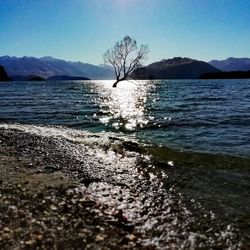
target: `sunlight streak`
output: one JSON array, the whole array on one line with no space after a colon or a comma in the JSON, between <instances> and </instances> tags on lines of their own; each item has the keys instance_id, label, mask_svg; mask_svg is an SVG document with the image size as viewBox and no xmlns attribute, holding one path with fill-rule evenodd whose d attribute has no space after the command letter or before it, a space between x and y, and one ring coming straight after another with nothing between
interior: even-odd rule
<instances>
[{"instance_id":1,"label":"sunlight streak","mask_svg":"<svg viewBox=\"0 0 250 250\"><path fill-rule=\"evenodd\" d=\"M104 83L99 96L96 101L100 106L102 112L102 116L99 119L101 122L114 128L115 129L121 129L129 131L132 131L139 127L142 128L149 123L149 119L146 115L147 111L145 104L146 104L149 87L142 83L138 81L123 81L118 84L117 88L112 88L112 81L110 81L110 84Z\"/></svg>"}]
</instances>

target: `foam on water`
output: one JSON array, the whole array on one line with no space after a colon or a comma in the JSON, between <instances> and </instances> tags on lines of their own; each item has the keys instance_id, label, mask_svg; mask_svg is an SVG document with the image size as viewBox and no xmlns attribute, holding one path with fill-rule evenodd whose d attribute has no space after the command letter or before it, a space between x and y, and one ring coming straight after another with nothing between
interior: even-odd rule
<instances>
[{"instance_id":1,"label":"foam on water","mask_svg":"<svg viewBox=\"0 0 250 250\"><path fill-rule=\"evenodd\" d=\"M46 126L29 125L17 124L0 124L0 128L13 130L17 130L39 136L50 137L58 139L62 139L78 143L83 143L86 145L100 145L100 147L105 145L109 145L110 143L109 137L112 136L112 133L96 133L94 134L90 132L81 130L76 130L68 128L57 126L58 127Z\"/></svg>"}]
</instances>

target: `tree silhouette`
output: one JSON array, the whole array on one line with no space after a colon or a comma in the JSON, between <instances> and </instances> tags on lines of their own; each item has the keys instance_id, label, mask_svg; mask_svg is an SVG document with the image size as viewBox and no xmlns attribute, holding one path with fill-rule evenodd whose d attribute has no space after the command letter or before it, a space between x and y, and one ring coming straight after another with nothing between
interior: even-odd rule
<instances>
[{"instance_id":1,"label":"tree silhouette","mask_svg":"<svg viewBox=\"0 0 250 250\"><path fill-rule=\"evenodd\" d=\"M105 64L109 64L113 66L116 77L116 81L113 85L113 87L116 87L118 82L131 78L133 78L132 75L133 71L135 70L142 65L142 61L145 60L147 55L149 51L148 46L144 45L141 45L138 50L136 40L133 39L128 36L126 36L119 42L117 42L113 48L109 50L107 50L103 57L104 59Z\"/></svg>"}]
</instances>

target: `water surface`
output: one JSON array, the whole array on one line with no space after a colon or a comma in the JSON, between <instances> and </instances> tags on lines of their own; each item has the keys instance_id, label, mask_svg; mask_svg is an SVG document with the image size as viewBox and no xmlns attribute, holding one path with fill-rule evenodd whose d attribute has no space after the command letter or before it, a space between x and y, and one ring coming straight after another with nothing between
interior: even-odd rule
<instances>
[{"instance_id":1,"label":"water surface","mask_svg":"<svg viewBox=\"0 0 250 250\"><path fill-rule=\"evenodd\" d=\"M29 123L62 125L84 129L94 132L99 131L111 131L134 136L156 144L185 150L227 154L250 157L250 80L166 80L159 81L121 82L118 88L111 88L112 83L108 81L78 81L42 82L32 83L28 82L4 83L0 85L0 117L2 121L9 121Z\"/></svg>"},{"instance_id":2,"label":"water surface","mask_svg":"<svg viewBox=\"0 0 250 250\"><path fill-rule=\"evenodd\" d=\"M108 132L115 136L137 141L148 152L160 161L166 162L169 167L159 165L152 171L163 172L168 177L165 182L166 188L173 183L183 193L188 200L196 199L206 208L213 211L223 221L236 224L245 234L249 234L250 219L249 215L250 205L250 80L154 80L154 81L120 82L117 88L112 88L112 81L66 81L44 82L18 82L0 83L0 122L5 123L11 123L57 125L69 127L94 133L99 132Z\"/></svg>"}]
</instances>

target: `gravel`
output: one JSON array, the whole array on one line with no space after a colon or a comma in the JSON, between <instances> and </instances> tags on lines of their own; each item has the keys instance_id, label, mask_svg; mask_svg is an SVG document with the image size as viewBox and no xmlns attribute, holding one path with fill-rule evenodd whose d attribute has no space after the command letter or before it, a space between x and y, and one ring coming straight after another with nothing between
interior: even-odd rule
<instances>
[{"instance_id":1,"label":"gravel","mask_svg":"<svg viewBox=\"0 0 250 250\"><path fill-rule=\"evenodd\" d=\"M126 142L121 139L106 136L99 134L82 134L64 128L28 126L13 126L0 128L0 167L1 171L0 184L0 249L212 249L243 249L240 237L236 229L229 225L224 225L215 220L212 212L206 211L197 203L193 200L188 206L184 201L182 195L171 186L164 186L162 180L168 177L153 170L158 163L154 161L135 143ZM43 130L54 133L38 133Z\"/></svg>"}]
</instances>

